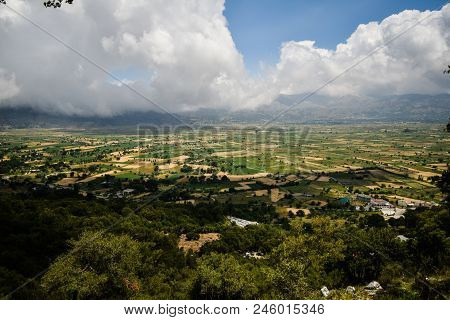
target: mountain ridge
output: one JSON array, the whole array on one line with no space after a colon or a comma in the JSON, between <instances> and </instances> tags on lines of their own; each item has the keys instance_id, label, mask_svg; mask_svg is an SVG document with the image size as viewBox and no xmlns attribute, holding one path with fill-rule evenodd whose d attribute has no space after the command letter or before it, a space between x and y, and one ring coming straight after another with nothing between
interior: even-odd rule
<instances>
[{"instance_id":1,"label":"mountain ridge","mask_svg":"<svg viewBox=\"0 0 450 320\"><path fill-rule=\"evenodd\" d=\"M29 106L0 108L0 127L5 128L91 127L104 127L135 126L141 124L165 125L198 124L204 123L213 124L240 123L253 123L270 121L277 117L276 122L289 123L341 123L364 122L446 122L450 114L450 94L427 95L417 94L408 94L375 98L352 96L331 97L319 95L313 95L303 102L302 98L307 95L281 95L270 104L249 110L238 110L203 108L194 111L169 114L152 111L131 111L121 114L107 117L97 116L64 115L39 111ZM299 105L295 105L297 101L302 101Z\"/></svg>"}]
</instances>

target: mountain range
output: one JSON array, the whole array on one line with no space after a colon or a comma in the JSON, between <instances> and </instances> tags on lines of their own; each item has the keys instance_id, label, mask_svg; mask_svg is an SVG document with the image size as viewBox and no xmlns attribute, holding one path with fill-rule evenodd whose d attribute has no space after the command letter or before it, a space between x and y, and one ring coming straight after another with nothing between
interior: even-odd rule
<instances>
[{"instance_id":1,"label":"mountain range","mask_svg":"<svg viewBox=\"0 0 450 320\"><path fill-rule=\"evenodd\" d=\"M429 95L409 94L383 97L364 97L352 96L332 97L320 95L280 95L273 103L249 110L235 109L213 109L205 107L195 111L170 114L151 111L132 111L108 117L94 116L78 116L49 113L27 106L13 107L4 105L0 109L0 128L24 128L37 127L41 128L58 127L120 127L135 126L139 124L221 124L270 122L289 123L345 123L378 122L437 122L446 123L450 115L450 94Z\"/></svg>"}]
</instances>

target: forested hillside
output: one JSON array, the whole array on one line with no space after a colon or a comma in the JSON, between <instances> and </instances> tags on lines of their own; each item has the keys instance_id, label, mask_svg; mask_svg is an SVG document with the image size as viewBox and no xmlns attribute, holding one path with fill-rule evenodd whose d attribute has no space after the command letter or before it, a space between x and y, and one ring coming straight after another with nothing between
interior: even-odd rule
<instances>
[{"instance_id":1,"label":"forested hillside","mask_svg":"<svg viewBox=\"0 0 450 320\"><path fill-rule=\"evenodd\" d=\"M78 195L69 191L31 191L0 195L0 294L6 298L25 299L51 298L60 299L292 299L324 298L320 290L325 285L331 292L327 298L340 299L440 299L445 298L450 289L449 266L450 215L447 203L438 208L409 210L402 219L386 221L376 214L361 218L340 210L289 220L278 218L270 206L219 204L170 204L157 201L141 209L131 201L118 200L108 202ZM179 249L179 235L187 234L188 239L198 239L200 233L220 233L220 240L205 243L198 252ZM243 228L230 223L225 217L231 214L241 218L254 218L256 213L261 213L269 223L261 223ZM377 280L383 288L374 295L364 288L369 282ZM442 191L448 194L448 171L439 183ZM248 252L258 252L258 258L249 256ZM348 290L348 286L354 286L356 290Z\"/></svg>"}]
</instances>

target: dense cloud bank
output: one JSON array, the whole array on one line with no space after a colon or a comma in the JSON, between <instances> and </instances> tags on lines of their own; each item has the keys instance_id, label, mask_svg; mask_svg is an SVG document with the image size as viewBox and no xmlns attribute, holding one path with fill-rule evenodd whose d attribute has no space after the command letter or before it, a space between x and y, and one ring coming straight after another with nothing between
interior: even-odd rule
<instances>
[{"instance_id":1,"label":"dense cloud bank","mask_svg":"<svg viewBox=\"0 0 450 320\"><path fill-rule=\"evenodd\" d=\"M312 91L414 24L419 24L325 88L321 93L331 95L382 95L412 93L449 93L448 77L441 72L450 59L450 4L435 12L405 11L387 18L380 23L374 22L359 26L346 42L338 45L335 51L317 48L312 41L291 41L281 45L280 60L276 65L267 67L258 77L252 77L246 70L241 53L237 50L223 14L225 0L189 0L185 1L165 0L79 0L58 10L44 8L39 1L9 0L8 5L21 13L123 81L118 81L65 47L7 8L0 6L0 105L31 105L47 111L56 111L69 114L108 115L130 110L158 109L124 85L126 83L168 111L182 111L201 107L214 108L250 108L270 103L280 94L299 94Z\"/></svg>"}]
</instances>

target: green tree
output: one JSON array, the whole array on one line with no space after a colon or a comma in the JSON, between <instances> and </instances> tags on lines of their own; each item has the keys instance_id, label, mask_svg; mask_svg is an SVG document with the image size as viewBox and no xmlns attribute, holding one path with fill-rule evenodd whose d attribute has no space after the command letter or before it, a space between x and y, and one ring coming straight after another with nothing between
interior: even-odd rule
<instances>
[{"instance_id":1,"label":"green tree","mask_svg":"<svg viewBox=\"0 0 450 320\"><path fill-rule=\"evenodd\" d=\"M381 214L373 213L365 217L365 223L368 227L381 228L386 227L387 223Z\"/></svg>"},{"instance_id":2,"label":"green tree","mask_svg":"<svg viewBox=\"0 0 450 320\"><path fill-rule=\"evenodd\" d=\"M118 298L125 299L134 296L140 289L140 283L137 273L142 258L139 244L130 237L125 235L120 236L105 234L98 232L85 232L79 240L71 242L73 249L60 257L51 266L42 279L42 286L49 297L60 299L103 299Z\"/></svg>"},{"instance_id":3,"label":"green tree","mask_svg":"<svg viewBox=\"0 0 450 320\"><path fill-rule=\"evenodd\" d=\"M396 234L393 230L385 228L371 228L368 230L363 230L353 227L347 229L343 235L347 246L345 254L345 269L348 280L352 283L358 283L365 284L370 281L378 279L383 268L387 263L399 261L403 262L406 258L405 248L405 244L403 244L396 238Z\"/></svg>"},{"instance_id":4,"label":"green tree","mask_svg":"<svg viewBox=\"0 0 450 320\"><path fill-rule=\"evenodd\" d=\"M238 261L233 255L212 253L213 254L202 257L198 262L197 273L197 277L194 289L194 295L204 299L254 299L260 297L256 278L261 277L261 273L254 265L249 263L243 264Z\"/></svg>"},{"instance_id":5,"label":"green tree","mask_svg":"<svg viewBox=\"0 0 450 320\"><path fill-rule=\"evenodd\" d=\"M448 168L442 175L440 179L438 180L437 185L440 189L441 191L444 195L445 196L444 205L449 206L450 204L450 171Z\"/></svg>"},{"instance_id":6,"label":"green tree","mask_svg":"<svg viewBox=\"0 0 450 320\"><path fill-rule=\"evenodd\" d=\"M272 278L275 288L279 293L281 299L301 299L313 297L317 294L322 285L334 285L336 282L336 274L329 272L331 267L339 264L344 258L345 245L343 241L339 236L340 225L328 218L313 218L311 223L306 223L301 219L294 219L291 224L293 235L289 236L279 247L275 249L271 257L274 268L274 272Z\"/></svg>"}]
</instances>

